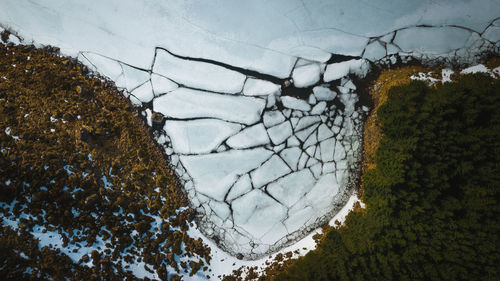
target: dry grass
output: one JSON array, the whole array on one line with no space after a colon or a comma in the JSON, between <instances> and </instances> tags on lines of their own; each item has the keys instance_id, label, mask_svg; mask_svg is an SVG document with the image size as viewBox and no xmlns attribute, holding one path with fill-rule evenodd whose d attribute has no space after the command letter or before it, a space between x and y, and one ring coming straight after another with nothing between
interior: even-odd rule
<instances>
[{"instance_id":1,"label":"dry grass","mask_svg":"<svg viewBox=\"0 0 500 281\"><path fill-rule=\"evenodd\" d=\"M365 122L364 132L363 155L362 171L375 168L375 154L378 147L378 144L382 137L380 126L378 122L377 113L378 109L387 101L388 93L390 88L396 86L407 84L411 81L410 77L415 74L422 72L426 73L431 72L433 76L439 73L440 69L432 68L427 68L420 66L404 66L394 69L384 70L373 83L370 89L370 93L374 105L370 114Z\"/></svg>"},{"instance_id":2,"label":"dry grass","mask_svg":"<svg viewBox=\"0 0 500 281\"><path fill-rule=\"evenodd\" d=\"M194 211L188 208L176 213L182 207L187 207L187 200L165 158L163 152L153 141L148 128L137 112L113 85L98 77L90 77L84 66L46 50L40 50L30 46L0 45L0 187L2 191L0 195L0 215L12 218L32 215L21 220L17 232L7 227L0 228L0 257L8 266L0 266L0 280L36 278L45 275L57 280L66 277L75 280L93 280L96 275L108 279L134 278L126 268L118 264L121 254L127 260L140 258L165 277L167 273L165 262L178 272L195 272L208 263L210 250L199 240L194 240L187 235L188 223L193 219ZM108 251L86 255L76 264L53 248L45 247L41 252L31 233L37 227L58 232L65 237L64 246L79 243L93 244L99 236L109 239ZM155 221L152 216L163 218L161 229L150 230L150 223ZM187 263L179 264L175 260L182 256L188 256ZM91 268L83 266L88 261L93 261L95 266ZM26 267L32 268L31 274L22 274ZM21 251L28 256L27 260L18 256ZM137 236L130 235L135 231L139 232ZM12 210L4 204L12 204ZM75 230L82 231L77 236Z\"/></svg>"}]
</instances>

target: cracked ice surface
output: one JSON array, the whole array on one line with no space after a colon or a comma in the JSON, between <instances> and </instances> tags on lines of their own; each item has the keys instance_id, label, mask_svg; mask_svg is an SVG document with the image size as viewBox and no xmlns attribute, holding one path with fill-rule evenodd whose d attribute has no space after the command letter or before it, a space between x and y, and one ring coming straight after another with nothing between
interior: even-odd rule
<instances>
[{"instance_id":1,"label":"cracked ice surface","mask_svg":"<svg viewBox=\"0 0 500 281\"><path fill-rule=\"evenodd\" d=\"M134 92L149 83L144 82L125 95L142 102L144 111L151 111L164 117L156 134L158 142L163 145L184 185L192 206L197 210L201 231L233 255L255 258L279 249L305 236L312 230L329 220L345 204L352 191L351 185L360 153L362 121L367 112L362 107L351 75L365 76L368 66L368 61L361 58L348 60L339 68L334 65L308 61L297 65L293 72L293 85L281 86L287 82L246 70L236 70L200 59L186 59L164 49L157 49L151 72L150 95L135 96ZM95 65L86 53L81 53L81 58L86 60L100 72L99 65L108 66L101 55ZM113 77L120 77L125 74L116 70L123 64L109 59ZM152 124L152 113L147 113L148 122ZM136 84L143 80L140 72L131 77L141 77ZM189 76L187 69L198 75ZM165 54L172 63L165 63ZM301 95L294 95L293 91L299 91Z\"/></svg>"},{"instance_id":2,"label":"cracked ice surface","mask_svg":"<svg viewBox=\"0 0 500 281\"><path fill-rule=\"evenodd\" d=\"M191 204L197 210L200 230L230 254L255 258L289 245L334 216L350 196L361 147L362 121L368 109L360 103L353 77L365 77L372 63L392 64L414 58L427 62L472 62L484 51L499 52L500 28L500 4L492 0L462 1L458 0L432 1L299 1L219 1L216 7L211 1L107 1L103 2L43 0L36 3L26 0L5 0L0 11L0 25L13 27L27 41L58 46L64 54L76 56L93 70L111 79L135 105L141 108L150 125L156 128L155 136L171 159L171 163L182 181ZM163 115L163 122L153 122L152 113Z\"/></svg>"}]
</instances>

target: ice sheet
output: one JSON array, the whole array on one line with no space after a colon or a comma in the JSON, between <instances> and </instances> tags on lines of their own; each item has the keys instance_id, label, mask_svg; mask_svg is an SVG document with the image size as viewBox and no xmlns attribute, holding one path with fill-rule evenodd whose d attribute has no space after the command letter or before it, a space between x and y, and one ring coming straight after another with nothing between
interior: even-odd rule
<instances>
[{"instance_id":1,"label":"ice sheet","mask_svg":"<svg viewBox=\"0 0 500 281\"><path fill-rule=\"evenodd\" d=\"M230 136L235 134L241 130L242 126L238 124L223 121L216 119L199 119L197 120L182 121L168 120L165 122L164 129L171 139L172 145L175 152L181 154L202 154L212 152L225 140Z\"/></svg>"},{"instance_id":2,"label":"ice sheet","mask_svg":"<svg viewBox=\"0 0 500 281\"><path fill-rule=\"evenodd\" d=\"M162 49L158 49L153 67L153 72L169 78L176 83L198 89L226 93L236 93L241 92L246 76L238 72L220 66L205 62L182 59L174 56Z\"/></svg>"},{"instance_id":3,"label":"ice sheet","mask_svg":"<svg viewBox=\"0 0 500 281\"><path fill-rule=\"evenodd\" d=\"M195 186L196 190L208 196L217 200L222 201L231 186L236 180L238 175L241 175L255 168L259 167L261 163L265 161L270 157L272 153L262 148L257 148L246 150L233 150L225 152L212 154L192 156L181 156L180 160L195 182Z\"/></svg>"},{"instance_id":4,"label":"ice sheet","mask_svg":"<svg viewBox=\"0 0 500 281\"><path fill-rule=\"evenodd\" d=\"M154 99L153 106L154 110L168 116L175 118L217 118L232 122L236 122L249 125L256 123L260 118L260 116L265 106L265 101L261 99L250 97L236 96L219 94L200 91L183 88L178 88L170 93Z\"/></svg>"}]
</instances>

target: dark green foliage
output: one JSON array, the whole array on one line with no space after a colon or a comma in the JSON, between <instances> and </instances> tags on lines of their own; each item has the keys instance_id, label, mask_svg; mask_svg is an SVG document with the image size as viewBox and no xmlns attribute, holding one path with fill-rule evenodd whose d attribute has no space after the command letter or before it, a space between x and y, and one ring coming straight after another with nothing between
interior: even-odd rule
<instances>
[{"instance_id":1,"label":"dark green foliage","mask_svg":"<svg viewBox=\"0 0 500 281\"><path fill-rule=\"evenodd\" d=\"M424 82L413 82L408 85L391 88L387 103L380 108L378 115L384 135L376 154L376 169L368 171L363 177L365 210L350 214L344 227L330 232L316 251L312 252L297 262L286 272L278 276L276 280L499 280L500 272L500 206L499 202L500 180L500 82L486 75L477 74L462 76L458 82L429 87Z\"/></svg>"}]
</instances>

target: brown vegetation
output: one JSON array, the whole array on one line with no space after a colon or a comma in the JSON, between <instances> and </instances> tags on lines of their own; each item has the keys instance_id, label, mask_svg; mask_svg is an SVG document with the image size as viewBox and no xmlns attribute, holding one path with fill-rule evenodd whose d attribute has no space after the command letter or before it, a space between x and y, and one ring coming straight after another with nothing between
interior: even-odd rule
<instances>
[{"instance_id":1,"label":"brown vegetation","mask_svg":"<svg viewBox=\"0 0 500 281\"><path fill-rule=\"evenodd\" d=\"M193 219L194 211L188 208L186 199L160 148L155 145L147 128L137 112L112 83L88 74L86 67L71 59L62 57L48 49L40 50L30 46L0 44L0 187L2 191L0 195L0 215L14 220L22 215L17 232L8 227L0 229L0 246L3 260L0 264L0 279L39 278L44 279L48 276L57 279L64 276L74 280L134 278L121 263L137 257L156 269L162 279L167 277L166 262L178 272L182 272L174 257L187 255L192 265L185 270L194 273L209 261L209 249L199 240L194 240L187 235L188 223ZM57 249L45 247L38 251L38 244L31 234L37 228L59 232L63 237L64 245L92 244L100 237L108 241L107 250L86 255L78 262L74 263ZM161 229L150 229L154 220L152 216L159 216L162 220ZM82 265L90 260L97 266L89 268ZM27 255L27 259L20 258L20 251ZM134 229L138 234L132 236Z\"/></svg>"}]
</instances>

